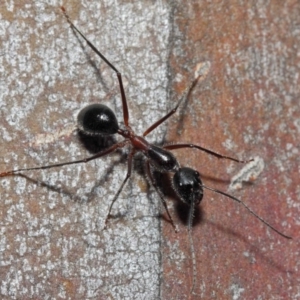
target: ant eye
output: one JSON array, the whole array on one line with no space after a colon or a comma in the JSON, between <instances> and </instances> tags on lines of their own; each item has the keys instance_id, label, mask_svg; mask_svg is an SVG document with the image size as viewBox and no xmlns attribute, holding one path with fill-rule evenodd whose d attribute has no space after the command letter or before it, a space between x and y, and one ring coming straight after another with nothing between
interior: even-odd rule
<instances>
[{"instance_id":1,"label":"ant eye","mask_svg":"<svg viewBox=\"0 0 300 300\"><path fill-rule=\"evenodd\" d=\"M89 135L106 135L118 133L117 132L119 128L117 120L113 111L105 105L101 104L91 104L80 111L78 115L77 120L79 130Z\"/></svg>"},{"instance_id":2,"label":"ant eye","mask_svg":"<svg viewBox=\"0 0 300 300\"><path fill-rule=\"evenodd\" d=\"M202 183L199 177L199 173L196 171L190 168L184 167L186 168L181 168L174 174L173 181L173 185L176 192L182 201L188 204L190 206L193 201L194 203L195 204L199 204L203 197L203 192Z\"/></svg>"}]
</instances>

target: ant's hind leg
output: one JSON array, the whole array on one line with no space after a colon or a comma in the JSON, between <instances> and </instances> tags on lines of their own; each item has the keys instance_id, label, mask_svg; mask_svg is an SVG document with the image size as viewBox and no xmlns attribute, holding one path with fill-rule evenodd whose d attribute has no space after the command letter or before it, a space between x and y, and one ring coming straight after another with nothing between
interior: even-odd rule
<instances>
[{"instance_id":1,"label":"ant's hind leg","mask_svg":"<svg viewBox=\"0 0 300 300\"><path fill-rule=\"evenodd\" d=\"M116 73L118 79L121 95L122 100L123 114L124 123L127 127L129 124L129 114L127 102L123 85L122 76L121 74L115 66L97 49L92 42L89 41L85 36L74 24L71 20L64 7L62 6L61 5L61 9L68 22L73 30L79 34L86 42L91 49Z\"/></svg>"},{"instance_id":2,"label":"ant's hind leg","mask_svg":"<svg viewBox=\"0 0 300 300\"><path fill-rule=\"evenodd\" d=\"M182 101L187 98L196 84L201 75L197 76L192 82L185 90L177 103L177 105L170 111L164 116L154 123L148 128L146 130L143 134L143 137L147 136L147 135L161 124L171 117L174 113L175 114Z\"/></svg>"}]
</instances>

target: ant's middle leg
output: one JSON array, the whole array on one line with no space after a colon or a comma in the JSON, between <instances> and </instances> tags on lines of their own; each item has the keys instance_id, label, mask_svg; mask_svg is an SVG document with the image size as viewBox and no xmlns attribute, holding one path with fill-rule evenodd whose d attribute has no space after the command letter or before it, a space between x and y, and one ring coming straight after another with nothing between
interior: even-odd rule
<instances>
[{"instance_id":1,"label":"ant's middle leg","mask_svg":"<svg viewBox=\"0 0 300 300\"><path fill-rule=\"evenodd\" d=\"M19 172L25 171L40 170L48 169L57 167L61 167L63 166L77 164L82 163L86 163L90 161L101 157L109 154L117 150L118 149L123 148L129 142L126 140L123 141L113 145L109 148L94 155L83 159L66 162L55 164L40 166L27 168L23 168L11 170L0 173L0 177L12 176L16 175L17 176Z\"/></svg>"},{"instance_id":2,"label":"ant's middle leg","mask_svg":"<svg viewBox=\"0 0 300 300\"><path fill-rule=\"evenodd\" d=\"M174 144L164 145L163 148L169 150L174 150L184 148L194 148L205 152L209 154L218 157L216 158L226 159L241 163L247 163L253 161L253 159L245 160L240 160L236 158L221 154L217 152L201 146L193 144L185 143L177 143L179 144Z\"/></svg>"},{"instance_id":3,"label":"ant's middle leg","mask_svg":"<svg viewBox=\"0 0 300 300\"><path fill-rule=\"evenodd\" d=\"M132 163L135 152L136 153L135 149L132 149L128 156L128 167L127 174L121 185L110 204L107 216L106 217L104 224L104 228L106 228L108 219L109 219L112 208L113 205L118 198L126 183L130 177L132 172Z\"/></svg>"}]
</instances>

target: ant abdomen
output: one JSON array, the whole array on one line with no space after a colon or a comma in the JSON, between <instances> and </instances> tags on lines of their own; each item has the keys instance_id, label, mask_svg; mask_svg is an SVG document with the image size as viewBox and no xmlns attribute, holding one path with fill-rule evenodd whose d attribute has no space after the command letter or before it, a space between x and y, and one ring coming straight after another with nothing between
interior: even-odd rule
<instances>
[{"instance_id":1,"label":"ant abdomen","mask_svg":"<svg viewBox=\"0 0 300 300\"><path fill-rule=\"evenodd\" d=\"M179 168L176 172L173 177L173 185L174 189L179 197L182 201L189 205L193 204L194 205L198 205L203 197L203 191L202 182L200 178L199 173L193 169L187 167Z\"/></svg>"},{"instance_id":2,"label":"ant abdomen","mask_svg":"<svg viewBox=\"0 0 300 300\"><path fill-rule=\"evenodd\" d=\"M116 134L119 128L118 122L114 113L110 108L105 105L101 104L91 104L86 107L79 112L77 119L77 123L79 130L83 132L88 135L105 135Z\"/></svg>"}]
</instances>

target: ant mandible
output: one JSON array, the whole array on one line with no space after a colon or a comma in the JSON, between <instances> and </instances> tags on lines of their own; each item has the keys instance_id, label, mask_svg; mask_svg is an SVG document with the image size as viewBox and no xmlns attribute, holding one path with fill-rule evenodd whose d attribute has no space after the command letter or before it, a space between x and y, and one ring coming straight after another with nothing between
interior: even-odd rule
<instances>
[{"instance_id":1,"label":"ant mandible","mask_svg":"<svg viewBox=\"0 0 300 300\"><path fill-rule=\"evenodd\" d=\"M72 29L83 38L88 45L116 74L118 79L121 95L123 114L124 128L120 128L114 112L108 107L102 104L92 104L82 109L78 115L77 121L79 130L85 134L93 136L101 135L101 136L118 134L125 138L123 141L114 144L107 149L87 158L55 164L28 168L21 168L0 173L0 177L17 175L24 171L46 169L82 163L86 163L90 161L104 156L126 146L131 147L128 157L128 165L127 174L120 187L111 202L105 222L106 227L112 207L132 173L132 164L134 155L138 152L142 152L146 157L146 172L153 186L157 192L166 211L172 225L176 232L176 227L170 214L164 197L155 180L153 174L153 170L163 173L173 173L172 184L173 188L180 199L189 206L188 225L188 232L190 243L193 266L193 281L192 292L194 291L196 272L196 260L192 236L191 232L195 207L202 201L204 188L225 196L241 204L253 215L271 229L283 237L289 239L290 237L280 232L259 216L241 200L233 196L219 190L203 185L199 174L196 170L186 167L181 167L174 154L169 151L182 148L194 148L205 152L218 158L226 159L241 163L246 163L253 160L240 160L229 156L223 155L209 149L194 144L184 143L171 144L160 147L146 141L145 137L174 114L175 114L186 94L193 88L200 76L200 74L187 89L174 108L164 116L153 124L144 132L142 136L137 136L129 124L129 115L127 102L123 85L122 76L118 70L84 35L72 22L66 12L65 7L60 7Z\"/></svg>"}]
</instances>

